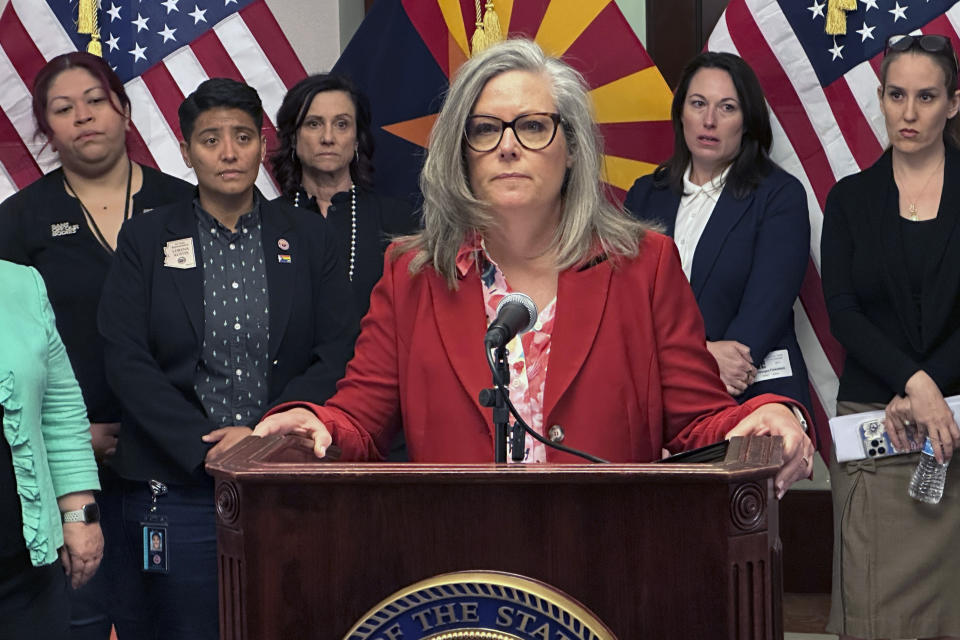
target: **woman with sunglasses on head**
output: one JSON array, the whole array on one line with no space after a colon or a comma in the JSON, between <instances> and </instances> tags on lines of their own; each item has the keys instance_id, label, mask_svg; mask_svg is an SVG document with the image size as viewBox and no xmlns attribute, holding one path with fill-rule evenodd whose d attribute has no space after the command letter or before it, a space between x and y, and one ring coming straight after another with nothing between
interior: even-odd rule
<instances>
[{"instance_id":1,"label":"woman with sunglasses on head","mask_svg":"<svg viewBox=\"0 0 960 640\"><path fill-rule=\"evenodd\" d=\"M546 55L534 42L517 39L497 44L470 59L458 71L432 131L420 185L424 196L424 230L390 247L383 277L375 288L350 365L334 396L323 406L300 403L279 407L255 428L255 435L296 432L312 437L318 457L335 443L346 460L382 460L392 435L402 429L414 462L490 462L496 460L491 412L480 405L477 394L490 385L491 375L484 352L486 328L499 316L498 306L509 293L525 292L540 311L530 330L508 341L509 396L521 417L541 438L617 462L648 462L659 458L663 448L676 452L746 433L780 434L785 438L784 465L777 477L778 492L809 473L813 448L794 411L803 411L791 400L768 394L737 405L725 390L704 343L702 322L672 243L606 200L601 181L602 147L584 77L564 62ZM522 463L573 462L580 460L527 435L516 454Z\"/></svg>"},{"instance_id":2,"label":"woman with sunglasses on head","mask_svg":"<svg viewBox=\"0 0 960 640\"><path fill-rule=\"evenodd\" d=\"M126 133L130 124L130 103L121 81L102 58L83 52L74 52L54 57L38 72L33 84L32 105L39 133L58 156L62 166L0 203L0 258L35 267L43 277L56 318L58 327L84 396L96 458L104 464L116 447L120 416L120 404L108 386L104 372L103 345L95 322L102 286L112 259L119 229L124 220L171 201L191 198L192 185L132 161L126 149ZM103 524L108 552L98 575L80 591L73 594L74 637L105 638L109 636L111 592L115 587L111 572L111 537L116 509L103 505ZM111 496L112 473L101 463L101 502Z\"/></svg>"},{"instance_id":3,"label":"woman with sunglasses on head","mask_svg":"<svg viewBox=\"0 0 960 640\"><path fill-rule=\"evenodd\" d=\"M673 156L649 175L636 180L623 205L637 217L661 222L678 247L684 272L691 284L705 323L708 349L714 357L728 392L741 402L764 393L779 393L811 407L805 363L795 334L793 310L809 260L809 222L805 193L799 181L776 165L768 156L773 134L762 89L752 69L738 56L724 52L704 52L688 63L681 76L671 108L675 139Z\"/></svg>"},{"instance_id":4,"label":"woman with sunglasses on head","mask_svg":"<svg viewBox=\"0 0 960 640\"><path fill-rule=\"evenodd\" d=\"M896 449L906 449L909 437L920 442L928 435L938 461L949 460L960 439L960 431L943 397L960 393L960 152L955 134L959 101L957 61L948 38L936 34L890 39L882 62L878 94L891 146L872 167L842 180L830 191L825 208L822 238L822 281L833 334L847 351L838 394L837 414L842 415L877 409L886 409L885 427ZM920 453L839 464L834 455L831 466L835 534L832 608L828 629L844 638L960 638L960 609L955 602L960 583L960 556L954 550L960 535L960 473L948 474L941 505L928 505L909 498L907 489Z\"/></svg>"},{"instance_id":5,"label":"woman with sunglasses on head","mask_svg":"<svg viewBox=\"0 0 960 640\"><path fill-rule=\"evenodd\" d=\"M321 214L331 223L341 241L347 274L352 286L359 316L363 317L369 307L371 290L382 274L384 251L392 237L412 233L418 228L418 221L410 205L400 200L377 195L372 188L374 143L369 102L347 77L334 74L316 74L303 79L288 91L277 114L278 148L271 160L273 172L283 191L282 197L295 205Z\"/></svg>"}]
</instances>

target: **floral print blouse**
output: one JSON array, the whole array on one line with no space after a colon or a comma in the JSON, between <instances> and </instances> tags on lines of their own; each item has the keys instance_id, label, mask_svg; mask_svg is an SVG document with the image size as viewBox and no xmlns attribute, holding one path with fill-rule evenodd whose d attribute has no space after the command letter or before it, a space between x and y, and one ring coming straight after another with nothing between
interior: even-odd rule
<instances>
[{"instance_id":1,"label":"floral print blouse","mask_svg":"<svg viewBox=\"0 0 960 640\"><path fill-rule=\"evenodd\" d=\"M513 339L507 346L510 371L509 395L511 401L528 425L540 435L544 435L543 398L557 301L555 297L539 314L533 329ZM500 269L486 251L482 238L477 233L462 245L455 262L461 275L465 275L476 267L482 284L486 321L488 326L496 319L497 307L504 296L513 292ZM526 434L523 463L546 462L545 445ZM508 442L508 461L512 460Z\"/></svg>"}]
</instances>

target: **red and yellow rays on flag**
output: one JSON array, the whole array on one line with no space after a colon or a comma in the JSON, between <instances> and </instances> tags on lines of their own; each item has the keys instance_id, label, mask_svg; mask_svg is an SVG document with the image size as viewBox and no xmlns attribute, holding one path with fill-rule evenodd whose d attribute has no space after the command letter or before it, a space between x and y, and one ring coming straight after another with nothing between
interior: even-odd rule
<instances>
[{"instance_id":1,"label":"red and yellow rays on flag","mask_svg":"<svg viewBox=\"0 0 960 640\"><path fill-rule=\"evenodd\" d=\"M605 140L605 179L621 199L636 178L650 172L671 153L673 136L670 120L671 91L613 0L493 0L504 34L532 37L547 53L562 58L582 73L590 86L597 121ZM476 24L475 0L401 0L407 15L436 62L449 79L469 56L469 43ZM383 126L386 131L421 147L425 147L436 113Z\"/></svg>"}]
</instances>

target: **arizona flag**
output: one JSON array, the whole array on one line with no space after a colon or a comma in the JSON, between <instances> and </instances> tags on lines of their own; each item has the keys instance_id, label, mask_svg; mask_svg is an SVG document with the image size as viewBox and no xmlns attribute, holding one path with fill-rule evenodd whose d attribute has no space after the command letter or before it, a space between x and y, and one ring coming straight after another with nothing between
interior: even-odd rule
<instances>
[{"instance_id":1,"label":"arizona flag","mask_svg":"<svg viewBox=\"0 0 960 640\"><path fill-rule=\"evenodd\" d=\"M417 181L430 131L451 77L468 57L476 20L475 0L378 0L341 56L333 70L349 75L370 98L377 146L375 178L379 192L410 198L417 192ZM605 178L619 200L637 177L649 173L672 152L672 130L670 122L671 91L613 0L495 0L494 5L504 34L532 37L549 55L560 56L583 74L590 86L597 120L605 140Z\"/></svg>"}]
</instances>

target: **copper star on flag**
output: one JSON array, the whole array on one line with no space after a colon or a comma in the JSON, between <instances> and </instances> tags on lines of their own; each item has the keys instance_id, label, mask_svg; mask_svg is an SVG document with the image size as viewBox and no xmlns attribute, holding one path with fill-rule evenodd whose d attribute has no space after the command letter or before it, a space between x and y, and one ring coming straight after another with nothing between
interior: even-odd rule
<instances>
[{"instance_id":1,"label":"copper star on flag","mask_svg":"<svg viewBox=\"0 0 960 640\"><path fill-rule=\"evenodd\" d=\"M650 172L671 153L673 136L670 120L671 91L615 3L610 0L495 0L494 5L503 31L511 36L531 36L549 54L562 57L584 75L591 89L597 122L604 136L606 180L621 199L636 178ZM450 78L468 57L476 19L473 0L381 0L373 8L334 69L351 76L371 98L374 125L378 127L376 160L378 189L407 197L416 190L415 177L434 121Z\"/></svg>"}]
</instances>

